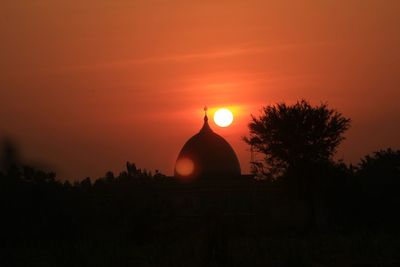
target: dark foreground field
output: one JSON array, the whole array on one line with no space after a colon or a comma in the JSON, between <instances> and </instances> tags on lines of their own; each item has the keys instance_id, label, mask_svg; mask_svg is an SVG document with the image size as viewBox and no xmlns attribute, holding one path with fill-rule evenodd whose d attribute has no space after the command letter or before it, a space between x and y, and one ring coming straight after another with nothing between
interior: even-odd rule
<instances>
[{"instance_id":1,"label":"dark foreground field","mask_svg":"<svg viewBox=\"0 0 400 267\"><path fill-rule=\"evenodd\" d=\"M0 173L0 208L1 214L0 241L0 266L172 266L400 266L400 222L398 214L400 207L398 168L394 176L382 176L381 172L367 179L347 171L331 176L319 176L318 183L309 184L303 189L283 183L270 183L251 180L197 182L184 184L160 174L151 175L140 170L130 168L116 177L110 173L92 183L89 178L73 184L57 181L54 174L25 167L10 168L7 173ZM388 183L386 177L394 177Z\"/></svg>"},{"instance_id":2,"label":"dark foreground field","mask_svg":"<svg viewBox=\"0 0 400 267\"><path fill-rule=\"evenodd\" d=\"M227 236L217 240L210 240L209 236L201 231L196 231L182 236L171 238L162 237L140 244L133 240L99 239L83 239L72 242L64 242L57 240L45 242L39 240L31 240L3 248L1 262L1 266L399 266L400 262L399 252L400 242L400 236L382 232L376 233L361 231L347 235L330 233L313 235L295 235L279 234L263 236Z\"/></svg>"}]
</instances>

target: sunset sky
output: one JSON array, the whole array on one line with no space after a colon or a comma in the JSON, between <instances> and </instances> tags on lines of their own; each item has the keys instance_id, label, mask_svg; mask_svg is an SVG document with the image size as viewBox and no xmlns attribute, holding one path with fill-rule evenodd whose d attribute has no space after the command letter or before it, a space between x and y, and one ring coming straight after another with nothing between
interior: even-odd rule
<instances>
[{"instance_id":1,"label":"sunset sky","mask_svg":"<svg viewBox=\"0 0 400 267\"><path fill-rule=\"evenodd\" d=\"M226 138L237 152L243 172L248 172L250 156L247 145L240 139L248 132L247 125L251 114L257 115L262 106L282 101L290 103L303 98L314 104L325 102L352 119L352 126L338 152L337 157L356 164L360 157L375 150L388 147L400 148L400 0L293 1L177 0L154 1L108 0L2 0L0 6L0 136L10 136L17 141L26 160L55 170L60 178L74 180L88 176L99 177L109 170L120 172L128 160L150 170L158 169L168 175L172 174L176 158L185 141L202 127L204 105L209 106L211 114L219 106L233 109L235 120L231 127L221 128L211 124L214 131Z\"/></svg>"}]
</instances>

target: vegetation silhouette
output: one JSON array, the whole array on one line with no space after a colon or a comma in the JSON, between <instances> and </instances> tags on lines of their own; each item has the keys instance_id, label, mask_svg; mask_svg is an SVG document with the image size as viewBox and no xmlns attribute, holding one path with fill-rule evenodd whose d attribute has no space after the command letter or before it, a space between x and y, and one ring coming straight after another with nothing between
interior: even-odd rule
<instances>
[{"instance_id":1,"label":"vegetation silhouette","mask_svg":"<svg viewBox=\"0 0 400 267\"><path fill-rule=\"evenodd\" d=\"M313 107L306 100L302 100L291 106L284 103L263 107L262 114L258 117L252 116L252 120L249 124L250 136L244 137L244 141L250 145L255 151L263 154L263 161L252 162L254 172L267 178L272 179L290 177L290 173L298 173L306 170L308 166L330 161L340 143L344 138L343 134L350 126L350 119L344 117L339 112L328 108L326 104Z\"/></svg>"},{"instance_id":2,"label":"vegetation silhouette","mask_svg":"<svg viewBox=\"0 0 400 267\"><path fill-rule=\"evenodd\" d=\"M315 228L317 203L321 201L322 193L330 175L327 171L333 171L335 164L332 158L340 142L344 139L343 133L350 128L350 119L344 117L341 113L329 108L325 103L318 106L311 106L306 100L302 100L293 105L281 103L264 107L259 117L252 116L252 120L249 124L250 136L244 137L244 141L250 145L254 151L262 154L264 160L251 162L253 171L260 179L277 180L282 180L291 191L289 196L303 200L308 204L309 220L309 227Z\"/></svg>"},{"instance_id":3,"label":"vegetation silhouette","mask_svg":"<svg viewBox=\"0 0 400 267\"><path fill-rule=\"evenodd\" d=\"M119 174L108 172L102 177L93 180L89 177L76 182L60 181L53 172L47 172L25 164L20 158L17 147L8 139L3 142L0 158L0 207L2 215L0 233L0 266L272 266L331 266L365 264L373 266L399 266L399 219L397 213L400 207L400 150L388 149L375 152L362 158L356 167L331 158L351 121L324 105L313 107L303 100L292 106L284 104L267 107L260 118L254 118L250 125L250 136L246 141L267 155L266 168L271 168L261 174L271 174L277 169L273 179L256 180L243 175L242 180L183 183L156 170L154 174L129 162ZM266 145L276 141L280 144L266 149ZM274 120L267 116L274 114ZM258 135L266 138L255 139ZM277 137L275 133L286 137ZM286 146L285 142L294 142Z\"/></svg>"}]
</instances>

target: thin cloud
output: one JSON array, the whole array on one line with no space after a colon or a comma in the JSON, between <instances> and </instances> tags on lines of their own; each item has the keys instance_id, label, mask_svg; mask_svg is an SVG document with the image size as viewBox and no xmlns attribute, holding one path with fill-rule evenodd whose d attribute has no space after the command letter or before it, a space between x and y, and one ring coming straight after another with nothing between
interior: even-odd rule
<instances>
[{"instance_id":1,"label":"thin cloud","mask_svg":"<svg viewBox=\"0 0 400 267\"><path fill-rule=\"evenodd\" d=\"M156 63L175 62L182 62L198 60L204 60L222 58L226 58L238 56L264 53L272 51L303 47L327 45L332 45L334 42L310 42L306 43L296 43L273 45L265 46L267 45L253 46L245 46L237 48L230 48L217 51L205 52L186 54L179 54L163 56L159 56L136 59L122 60L91 64L85 64L74 66L63 67L60 69L69 71L80 70L103 69L121 68L136 65L143 65Z\"/></svg>"}]
</instances>

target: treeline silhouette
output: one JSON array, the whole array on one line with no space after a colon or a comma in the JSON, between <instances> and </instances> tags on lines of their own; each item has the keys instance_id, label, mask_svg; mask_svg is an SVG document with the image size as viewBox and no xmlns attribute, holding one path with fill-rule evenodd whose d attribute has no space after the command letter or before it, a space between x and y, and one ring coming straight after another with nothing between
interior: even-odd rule
<instances>
[{"instance_id":1,"label":"treeline silhouette","mask_svg":"<svg viewBox=\"0 0 400 267\"><path fill-rule=\"evenodd\" d=\"M355 261L372 260L397 264L398 233L400 200L400 151L389 149L379 151L364 157L358 166L350 166L341 162L313 165L312 175L309 183L300 185L291 183L297 179L283 179L279 181L259 181L249 178L242 190L230 195L224 184L221 191L214 192L211 187L200 183L183 184L156 171L154 174L138 168L132 163L127 162L126 169L116 176L111 171L94 181L89 178L74 183L57 181L55 173L43 171L20 162L12 145L9 141L3 145L2 168L0 173L1 232L2 247L0 265L7 266L16 264L26 266L99 266L122 265L147 266L245 266L262 263L274 266L310 266L316 261L328 265L338 261L331 258L339 255L347 260L354 260L354 255L347 254L349 249L358 253ZM307 223L296 225L296 214L289 218L292 224L271 223L267 207L280 206L279 202L302 203L305 198L306 208L299 211L306 213ZM200 191L207 191L197 200L197 204L191 203L191 197ZM229 198L230 208L220 205ZM256 199L249 191L265 197Z\"/></svg>"}]
</instances>

